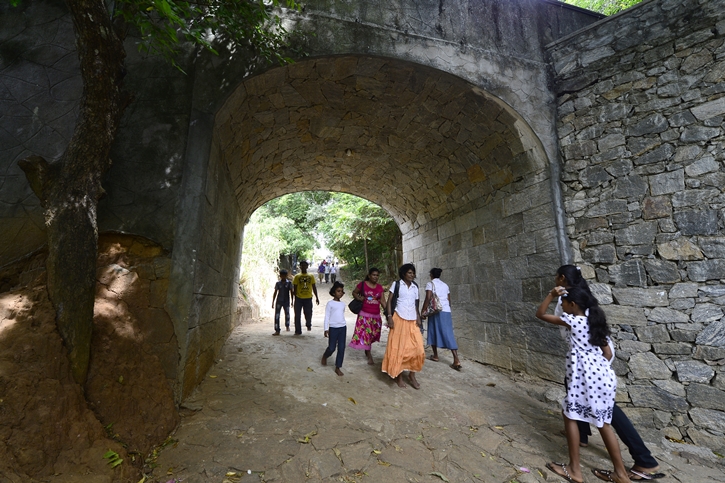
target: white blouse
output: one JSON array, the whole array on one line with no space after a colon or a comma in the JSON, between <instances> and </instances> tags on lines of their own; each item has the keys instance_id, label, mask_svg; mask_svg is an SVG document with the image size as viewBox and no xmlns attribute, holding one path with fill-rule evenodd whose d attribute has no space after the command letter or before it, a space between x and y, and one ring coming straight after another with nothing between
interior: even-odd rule
<instances>
[{"instance_id":1,"label":"white blouse","mask_svg":"<svg viewBox=\"0 0 725 483\"><path fill-rule=\"evenodd\" d=\"M400 287L396 304L395 310L402 319L409 320L417 320L416 302L419 298L419 291L417 286L412 282L409 288L406 283L399 279L396 283L391 286L390 293L394 294L396 284L400 284Z\"/></svg>"}]
</instances>

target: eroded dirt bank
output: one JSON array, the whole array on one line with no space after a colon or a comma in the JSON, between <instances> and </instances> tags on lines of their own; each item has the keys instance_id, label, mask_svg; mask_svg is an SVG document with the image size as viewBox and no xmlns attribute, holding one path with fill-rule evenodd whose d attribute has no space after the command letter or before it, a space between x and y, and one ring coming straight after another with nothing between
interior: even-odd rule
<instances>
[{"instance_id":1,"label":"eroded dirt bank","mask_svg":"<svg viewBox=\"0 0 725 483\"><path fill-rule=\"evenodd\" d=\"M55 326L55 312L45 289L44 254L40 253L0 272L0 437L0 481L106 482L138 481L146 454L156 445L162 442L179 421L173 398L174 351L168 349L176 344L168 317L163 309L168 276L168 259L159 247L145 240L119 235L106 235L99 240L98 279L91 362L87 384L83 389L72 380L64 346ZM114 468L104 456L111 449L124 461Z\"/></svg>"}]
</instances>

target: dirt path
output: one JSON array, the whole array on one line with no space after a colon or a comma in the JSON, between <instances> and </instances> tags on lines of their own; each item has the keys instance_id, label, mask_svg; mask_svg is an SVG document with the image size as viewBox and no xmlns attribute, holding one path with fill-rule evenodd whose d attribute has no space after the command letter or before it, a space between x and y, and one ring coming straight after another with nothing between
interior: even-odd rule
<instances>
[{"instance_id":1,"label":"dirt path","mask_svg":"<svg viewBox=\"0 0 725 483\"><path fill-rule=\"evenodd\" d=\"M441 362L427 361L418 378L422 389L399 389L380 368L388 331L373 349L376 366L368 366L362 351L347 349L342 378L334 374L334 354L326 368L319 364L326 343L322 331L324 310L329 285L320 285L321 304L314 309L313 330L297 337L288 332L274 338L272 318L247 324L234 330L220 359L194 395L184 405L182 421L173 438L179 442L161 451L153 477L155 481L214 482L428 482L530 482L563 481L544 468L547 461L566 459L566 441L559 434L563 424L555 402L542 402L535 398L555 400L562 390L537 379L506 374L464 358L461 373L450 368L450 351L441 351ZM662 441L650 446L669 478L661 481L694 483L725 482L725 466L708 449ZM599 481L590 472L590 467L611 468L600 438L595 436L581 453L586 482ZM354 316L348 313L348 341L354 326ZM632 462L626 453L625 463Z\"/></svg>"}]
</instances>

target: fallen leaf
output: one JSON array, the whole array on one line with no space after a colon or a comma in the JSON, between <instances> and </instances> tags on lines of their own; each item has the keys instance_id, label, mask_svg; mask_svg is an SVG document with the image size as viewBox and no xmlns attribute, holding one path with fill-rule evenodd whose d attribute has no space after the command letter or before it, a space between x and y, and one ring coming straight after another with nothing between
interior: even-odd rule
<instances>
[{"instance_id":1,"label":"fallen leaf","mask_svg":"<svg viewBox=\"0 0 725 483\"><path fill-rule=\"evenodd\" d=\"M481 456L485 458L487 455L483 452L479 453L481 454Z\"/></svg>"},{"instance_id":2,"label":"fallen leaf","mask_svg":"<svg viewBox=\"0 0 725 483\"><path fill-rule=\"evenodd\" d=\"M353 403L353 404L357 405L357 403L354 398L350 397L347 399Z\"/></svg>"},{"instance_id":3,"label":"fallen leaf","mask_svg":"<svg viewBox=\"0 0 725 483\"><path fill-rule=\"evenodd\" d=\"M430 475L435 476L446 482L449 482L449 480L442 474L438 472L431 472Z\"/></svg>"},{"instance_id":4,"label":"fallen leaf","mask_svg":"<svg viewBox=\"0 0 725 483\"><path fill-rule=\"evenodd\" d=\"M336 448L332 448L336 456L343 466L344 466L344 464L341 456L341 452Z\"/></svg>"},{"instance_id":5,"label":"fallen leaf","mask_svg":"<svg viewBox=\"0 0 725 483\"><path fill-rule=\"evenodd\" d=\"M384 461L378 460L378 464L384 466L389 466L392 464Z\"/></svg>"},{"instance_id":6,"label":"fallen leaf","mask_svg":"<svg viewBox=\"0 0 725 483\"><path fill-rule=\"evenodd\" d=\"M494 426L496 430L497 429L502 430L504 429L503 426Z\"/></svg>"},{"instance_id":7,"label":"fallen leaf","mask_svg":"<svg viewBox=\"0 0 725 483\"><path fill-rule=\"evenodd\" d=\"M312 368L308 367L307 366L307 371L310 372L314 372L314 370Z\"/></svg>"},{"instance_id":8,"label":"fallen leaf","mask_svg":"<svg viewBox=\"0 0 725 483\"><path fill-rule=\"evenodd\" d=\"M217 376L215 375L211 375L208 377L213 378L217 378Z\"/></svg>"},{"instance_id":9,"label":"fallen leaf","mask_svg":"<svg viewBox=\"0 0 725 483\"><path fill-rule=\"evenodd\" d=\"M377 454L381 454L381 451L379 450L373 450L372 452L377 455Z\"/></svg>"},{"instance_id":10,"label":"fallen leaf","mask_svg":"<svg viewBox=\"0 0 725 483\"><path fill-rule=\"evenodd\" d=\"M530 473L530 470L528 468L524 467L520 467L519 470L522 472L526 473Z\"/></svg>"},{"instance_id":11,"label":"fallen leaf","mask_svg":"<svg viewBox=\"0 0 725 483\"><path fill-rule=\"evenodd\" d=\"M310 439L311 438L316 435L317 435L317 431L312 431L304 436L304 438L301 438L297 440L300 443L305 444L309 443Z\"/></svg>"},{"instance_id":12,"label":"fallen leaf","mask_svg":"<svg viewBox=\"0 0 725 483\"><path fill-rule=\"evenodd\" d=\"M487 384L486 385L486 386L490 387L494 387L497 385L494 383L489 383Z\"/></svg>"}]
</instances>

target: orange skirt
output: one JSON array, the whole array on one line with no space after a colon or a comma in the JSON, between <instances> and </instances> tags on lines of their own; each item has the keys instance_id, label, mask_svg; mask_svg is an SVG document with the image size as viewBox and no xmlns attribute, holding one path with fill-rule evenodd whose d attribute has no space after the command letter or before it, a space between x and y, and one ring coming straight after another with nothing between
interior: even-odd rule
<instances>
[{"instance_id":1,"label":"orange skirt","mask_svg":"<svg viewBox=\"0 0 725 483\"><path fill-rule=\"evenodd\" d=\"M390 329L385 353L382 364L382 371L394 378L398 376L404 370L415 372L421 372L425 359L425 355L423 341L421 332L415 320L410 320L402 319L397 313L393 313L393 324L394 328Z\"/></svg>"}]
</instances>

